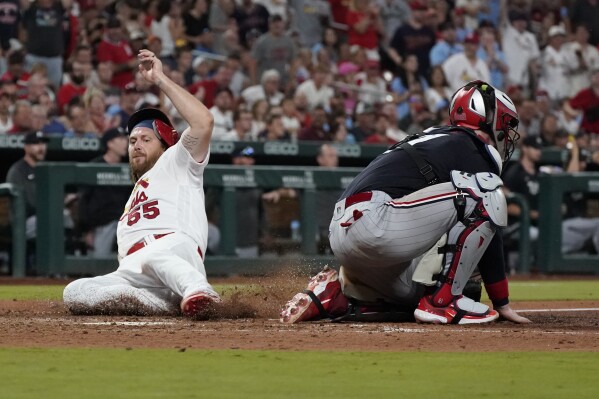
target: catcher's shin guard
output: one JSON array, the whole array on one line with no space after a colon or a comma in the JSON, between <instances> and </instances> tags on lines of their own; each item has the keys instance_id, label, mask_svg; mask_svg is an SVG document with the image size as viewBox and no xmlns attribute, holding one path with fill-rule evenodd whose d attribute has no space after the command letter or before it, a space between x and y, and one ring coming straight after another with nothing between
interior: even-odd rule
<instances>
[{"instance_id":1,"label":"catcher's shin guard","mask_svg":"<svg viewBox=\"0 0 599 399\"><path fill-rule=\"evenodd\" d=\"M443 272L439 279L438 288L433 295L432 301L435 306L446 306L452 301L455 296L461 295L469 279L490 243L492 238L495 233L495 227L488 221L481 218L473 220L467 225L459 222L450 230L446 250L444 266Z\"/></svg>"}]
</instances>

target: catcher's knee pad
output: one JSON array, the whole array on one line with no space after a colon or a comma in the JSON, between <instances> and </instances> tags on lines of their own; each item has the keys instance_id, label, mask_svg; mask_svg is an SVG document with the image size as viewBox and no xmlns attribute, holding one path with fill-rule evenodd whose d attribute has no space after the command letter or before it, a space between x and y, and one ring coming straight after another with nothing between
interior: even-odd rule
<instances>
[{"instance_id":1,"label":"catcher's knee pad","mask_svg":"<svg viewBox=\"0 0 599 399\"><path fill-rule=\"evenodd\" d=\"M491 241L495 233L496 229L490 221L481 218L477 218L466 224L459 222L451 229L448 235L448 243L445 249L445 257L444 266L442 274L439 278L438 288L433 297L434 303L439 306L445 306L449 304L454 296L462 294L463 290L476 267Z\"/></svg>"},{"instance_id":2,"label":"catcher's knee pad","mask_svg":"<svg viewBox=\"0 0 599 399\"><path fill-rule=\"evenodd\" d=\"M472 174L453 170L451 174L452 183L456 189L464 195L456 197L455 201L458 214L458 220L463 221L467 218L471 218L472 213L477 212L472 218L476 219L480 218L491 221L496 226L504 227L507 226L507 204L504 193L500 188L503 184L502 180L497 175L488 172ZM466 207L465 197L470 198L477 202L477 207Z\"/></svg>"}]
</instances>

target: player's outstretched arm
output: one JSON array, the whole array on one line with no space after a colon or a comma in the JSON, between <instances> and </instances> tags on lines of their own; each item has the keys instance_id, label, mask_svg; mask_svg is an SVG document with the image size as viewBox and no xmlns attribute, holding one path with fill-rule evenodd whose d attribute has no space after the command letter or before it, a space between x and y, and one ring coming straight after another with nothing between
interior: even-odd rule
<instances>
[{"instance_id":1,"label":"player's outstretched arm","mask_svg":"<svg viewBox=\"0 0 599 399\"><path fill-rule=\"evenodd\" d=\"M137 56L140 63L139 70L143 77L150 82L157 85L171 101L181 116L185 119L189 126L183 133L181 137L181 143L189 152L196 161L202 162L207 156L214 123L212 115L202 102L195 97L185 89L174 82L164 74L162 67L162 63L150 50L142 49Z\"/></svg>"}]
</instances>

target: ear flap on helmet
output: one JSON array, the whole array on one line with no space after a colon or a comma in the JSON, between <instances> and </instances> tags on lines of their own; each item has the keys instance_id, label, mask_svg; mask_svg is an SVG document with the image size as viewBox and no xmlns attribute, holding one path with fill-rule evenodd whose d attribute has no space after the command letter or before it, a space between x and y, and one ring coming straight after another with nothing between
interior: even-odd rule
<instances>
[{"instance_id":1,"label":"ear flap on helmet","mask_svg":"<svg viewBox=\"0 0 599 399\"><path fill-rule=\"evenodd\" d=\"M167 148L177 143L179 139L179 135L175 129L169 125L160 120L155 119L152 124L154 131L160 140L165 144Z\"/></svg>"}]
</instances>

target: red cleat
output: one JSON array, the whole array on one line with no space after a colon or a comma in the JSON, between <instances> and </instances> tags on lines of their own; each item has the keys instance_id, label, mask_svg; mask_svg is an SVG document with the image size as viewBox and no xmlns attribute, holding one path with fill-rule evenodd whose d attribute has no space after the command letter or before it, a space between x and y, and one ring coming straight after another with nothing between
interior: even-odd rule
<instances>
[{"instance_id":1,"label":"red cleat","mask_svg":"<svg viewBox=\"0 0 599 399\"><path fill-rule=\"evenodd\" d=\"M215 305L221 302L220 297L205 292L201 292L189 296L183 299L181 303L181 310L184 316L196 319L206 319L215 312Z\"/></svg>"},{"instance_id":2,"label":"red cleat","mask_svg":"<svg viewBox=\"0 0 599 399\"><path fill-rule=\"evenodd\" d=\"M488 306L461 295L454 297L453 301L447 306L443 307L434 306L431 300L433 295L427 295L421 299L414 313L416 320L423 323L446 324L474 324L487 323L496 320L499 315L497 311L491 310Z\"/></svg>"},{"instance_id":3,"label":"red cleat","mask_svg":"<svg viewBox=\"0 0 599 399\"><path fill-rule=\"evenodd\" d=\"M284 305L280 315L281 322L290 324L310 320L315 320L325 318L331 318L342 315L346 312L349 304L349 300L342 292L337 271L326 266L320 273L311 278L305 291L297 294L288 302Z\"/></svg>"}]
</instances>

